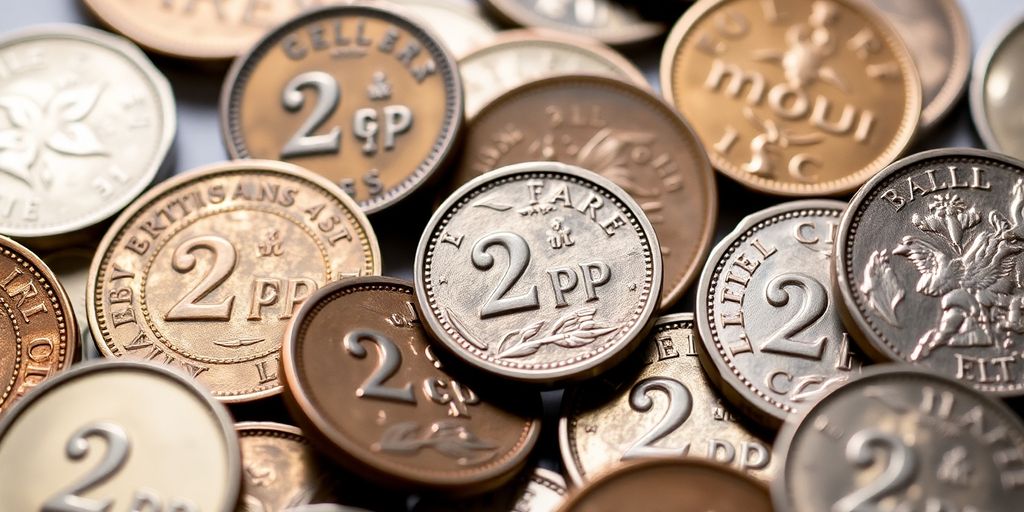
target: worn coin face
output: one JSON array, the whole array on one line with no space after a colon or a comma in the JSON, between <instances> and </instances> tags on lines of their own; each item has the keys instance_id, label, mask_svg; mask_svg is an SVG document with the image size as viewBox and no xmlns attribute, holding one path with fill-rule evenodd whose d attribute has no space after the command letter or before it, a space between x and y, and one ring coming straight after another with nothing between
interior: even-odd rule
<instances>
[{"instance_id":1,"label":"worn coin face","mask_svg":"<svg viewBox=\"0 0 1024 512\"><path fill-rule=\"evenodd\" d=\"M388 8L370 4L351 4L307 12L269 32L247 55L236 60L224 84L221 101L221 123L228 150L233 158L265 158L292 162L319 173L343 188L368 213L378 211L409 195L446 161L454 146L463 118L462 85L451 53L424 28Z\"/></svg>"},{"instance_id":2,"label":"worn coin face","mask_svg":"<svg viewBox=\"0 0 1024 512\"><path fill-rule=\"evenodd\" d=\"M720 464L699 459L664 459L656 458L622 465L617 470L606 473L571 496L559 511L564 512L614 512L625 510L640 512L658 512L666 510L693 512L772 512L772 508L768 490L764 484L747 475Z\"/></svg>"},{"instance_id":3,"label":"worn coin face","mask_svg":"<svg viewBox=\"0 0 1024 512\"><path fill-rule=\"evenodd\" d=\"M1020 455L1024 440L1024 423L1005 405L932 373L890 366L867 369L865 375L831 393L812 407L798 423L787 424L775 446L783 458L780 478L775 481L772 495L778 510L801 512L876 510L939 510L1008 512L1019 510L1024 494L1020 484L1024 468L1024 459Z\"/></svg>"},{"instance_id":4,"label":"worn coin face","mask_svg":"<svg viewBox=\"0 0 1024 512\"><path fill-rule=\"evenodd\" d=\"M286 397L293 414L320 448L361 475L402 486L468 492L491 489L510 479L524 464L539 435L540 418L499 408L469 387L449 376L430 346L417 314L412 283L391 278L373 277L341 281L318 292L297 312L284 347L282 365L287 387ZM517 402L539 408L539 395L518 397Z\"/></svg>"},{"instance_id":5,"label":"worn coin face","mask_svg":"<svg viewBox=\"0 0 1024 512\"><path fill-rule=\"evenodd\" d=\"M47 379L71 365L79 339L76 319L67 295L49 268L29 250L10 239L0 236L0 387L0 414L11 407L12 403Z\"/></svg>"},{"instance_id":6,"label":"worn coin face","mask_svg":"<svg viewBox=\"0 0 1024 512\"><path fill-rule=\"evenodd\" d=\"M267 422L244 422L236 425L236 431L240 445L242 470L242 490L236 512L266 512L298 508L313 503L333 503L337 484L321 466L308 442L297 427Z\"/></svg>"},{"instance_id":7,"label":"worn coin face","mask_svg":"<svg viewBox=\"0 0 1024 512\"><path fill-rule=\"evenodd\" d=\"M1021 255L1024 251L1024 163L995 153L970 148L927 151L893 163L860 190L841 219L835 262L837 285L841 292L846 323L867 353L875 359L909 362L970 385L980 390L1004 396L1024 394L1024 363L1021 351L1024 335Z\"/></svg>"},{"instance_id":8,"label":"worn coin face","mask_svg":"<svg viewBox=\"0 0 1024 512\"><path fill-rule=\"evenodd\" d=\"M0 425L0 466L8 468L0 482L5 510L171 510L185 512L215 511L226 512L234 511L241 481L239 448L228 411L182 374L153 364L137 362L86 363L47 381L7 413Z\"/></svg>"},{"instance_id":9,"label":"worn coin face","mask_svg":"<svg viewBox=\"0 0 1024 512\"><path fill-rule=\"evenodd\" d=\"M628 192L640 205L656 230L664 261L664 279L661 301L662 310L671 307L681 296L695 275L710 246L717 209L717 194L714 174L701 143L688 124L670 107L647 91L612 78L574 75L544 79L518 87L488 105L475 119L465 142L462 164L451 178L453 189L488 171L514 163L547 160L569 163L600 174Z\"/></svg>"},{"instance_id":10,"label":"worn coin face","mask_svg":"<svg viewBox=\"0 0 1024 512\"><path fill-rule=\"evenodd\" d=\"M164 182L139 199L118 218L101 243L90 272L88 311L93 336L105 356L153 360L181 369L209 388L219 399L234 403L279 393L278 369L280 348L288 323L300 306L322 285L343 277L380 273L380 254L373 230L354 202L327 181L303 169L285 163L253 160L225 163L194 170Z\"/></svg>"},{"instance_id":11,"label":"worn coin face","mask_svg":"<svg viewBox=\"0 0 1024 512\"><path fill-rule=\"evenodd\" d=\"M559 474L543 468L537 468L532 472L522 475L512 484L507 484L500 490L471 498L454 500L436 496L422 496L420 502L413 508L414 512L444 512L455 510L470 512L508 511L515 512L555 512L563 502L567 493L567 487L564 478Z\"/></svg>"},{"instance_id":12,"label":"worn coin face","mask_svg":"<svg viewBox=\"0 0 1024 512\"><path fill-rule=\"evenodd\" d=\"M920 80L911 55L899 35L872 7L855 0L796 0L782 3L771 0L700 0L684 14L670 35L661 60L662 92L692 124L707 148L713 165L731 178L757 191L788 196L811 196L850 193L907 149L918 125L922 103Z\"/></svg>"},{"instance_id":13,"label":"worn coin face","mask_svg":"<svg viewBox=\"0 0 1024 512\"><path fill-rule=\"evenodd\" d=\"M654 457L701 457L740 469L765 482L771 481L776 472L770 446L740 425L708 381L697 357L697 335L692 313L683 313L661 317L643 345L638 348L633 360L640 369L639 373L628 363L624 364L625 375L609 375L601 380L589 382L563 399L563 414L559 427L559 441L563 462L574 484L581 487L586 481L621 462Z\"/></svg>"},{"instance_id":14,"label":"worn coin face","mask_svg":"<svg viewBox=\"0 0 1024 512\"><path fill-rule=\"evenodd\" d=\"M82 360L92 359L99 357L91 337L87 316L87 292L89 268L96 250L83 247L74 247L63 249L45 256L45 263L52 271L68 297L75 317L79 335L79 343Z\"/></svg>"},{"instance_id":15,"label":"worn coin face","mask_svg":"<svg viewBox=\"0 0 1024 512\"><path fill-rule=\"evenodd\" d=\"M478 46L486 44L494 38L498 29L492 22L485 18L478 4L469 0L398 0L396 3L431 28L454 55L459 56L465 55Z\"/></svg>"},{"instance_id":16,"label":"worn coin face","mask_svg":"<svg viewBox=\"0 0 1024 512\"><path fill-rule=\"evenodd\" d=\"M621 360L649 329L661 290L662 256L654 231L639 205L615 184L588 170L552 162L535 162L508 166L478 177L460 188L435 212L419 242L414 267L418 301L428 330L457 357L491 374L518 381L548 384L591 376Z\"/></svg>"},{"instance_id":17,"label":"worn coin face","mask_svg":"<svg viewBox=\"0 0 1024 512\"><path fill-rule=\"evenodd\" d=\"M728 398L761 423L776 428L793 414L804 410L831 390L844 384L861 365L851 348L853 344L842 323L830 281L831 258L841 215L846 205L839 201L805 200L781 204L748 216L713 249L700 280L697 295L697 316L701 345L700 355L706 369Z\"/></svg>"},{"instance_id":18,"label":"worn coin face","mask_svg":"<svg viewBox=\"0 0 1024 512\"><path fill-rule=\"evenodd\" d=\"M506 92L521 85L549 76L582 73L612 76L646 88L647 82L643 75L632 63L610 48L587 38L569 36L558 32L530 29L503 32L494 38L490 44L479 48L459 60L459 69L465 88L466 117L471 120L487 104Z\"/></svg>"},{"instance_id":19,"label":"worn coin face","mask_svg":"<svg viewBox=\"0 0 1024 512\"><path fill-rule=\"evenodd\" d=\"M657 37L665 31L665 25L644 20L636 10L624 3L610 0L593 0L582 2L570 0L485 0L487 7L494 13L509 22L524 27L543 28L592 38L607 44L622 45L637 43Z\"/></svg>"},{"instance_id":20,"label":"worn coin face","mask_svg":"<svg viewBox=\"0 0 1024 512\"><path fill-rule=\"evenodd\" d=\"M1017 20L1001 33L987 42L975 61L971 86L970 101L974 124L986 147L1019 158L1024 158L1024 124L1021 113L1024 109L1024 101L1018 93L1024 80L1024 72L1021 57L1024 53L1024 17Z\"/></svg>"},{"instance_id":21,"label":"worn coin face","mask_svg":"<svg viewBox=\"0 0 1024 512\"><path fill-rule=\"evenodd\" d=\"M117 213L150 185L162 165L173 140L176 123L174 100L167 81L138 48L121 38L91 28L66 25L50 25L15 33L0 40L0 233L19 238L53 237L89 227Z\"/></svg>"}]
</instances>

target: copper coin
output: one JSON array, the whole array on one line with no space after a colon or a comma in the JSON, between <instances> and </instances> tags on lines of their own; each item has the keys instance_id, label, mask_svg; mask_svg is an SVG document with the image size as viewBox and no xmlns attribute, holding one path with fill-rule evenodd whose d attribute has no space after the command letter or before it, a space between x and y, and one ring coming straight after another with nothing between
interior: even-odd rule
<instances>
[{"instance_id":1,"label":"copper coin","mask_svg":"<svg viewBox=\"0 0 1024 512\"><path fill-rule=\"evenodd\" d=\"M183 374L151 363L106 361L82 364L45 382L12 409L0 420L0 467L5 468L0 487L4 510L24 511L121 511L234 512L241 482L239 447L228 410Z\"/></svg>"},{"instance_id":2,"label":"copper coin","mask_svg":"<svg viewBox=\"0 0 1024 512\"><path fill-rule=\"evenodd\" d=\"M323 467L316 458L315 453L299 429L289 425L267 422L242 422L235 426L241 448L242 480L242 489L236 512L267 512L283 510L294 510L313 503L334 503L338 483L327 468Z\"/></svg>"},{"instance_id":3,"label":"copper coin","mask_svg":"<svg viewBox=\"0 0 1024 512\"><path fill-rule=\"evenodd\" d=\"M655 457L700 457L734 467L766 483L772 480L777 471L770 446L739 423L706 376L697 355L698 335L692 313L680 313L659 318L652 332L630 360L614 372L567 392L563 400L563 412L559 427L559 442L563 463L574 484L581 487L588 480L622 462Z\"/></svg>"},{"instance_id":4,"label":"copper coin","mask_svg":"<svg viewBox=\"0 0 1024 512\"><path fill-rule=\"evenodd\" d=\"M684 512L772 512L773 508L767 486L751 477L723 465L699 459L652 459L624 464L614 471L609 472L582 488L565 503L559 512L617 512L627 510L634 512L659 512L663 511Z\"/></svg>"},{"instance_id":5,"label":"copper coin","mask_svg":"<svg viewBox=\"0 0 1024 512\"><path fill-rule=\"evenodd\" d=\"M0 413L10 408L12 403L47 379L71 365L79 338L75 315L67 295L50 269L35 255L26 248L0 235L0 380Z\"/></svg>"},{"instance_id":6,"label":"copper coin","mask_svg":"<svg viewBox=\"0 0 1024 512\"><path fill-rule=\"evenodd\" d=\"M851 192L906 150L917 129L922 107L921 84L912 56L896 30L872 7L856 0L766 0L700 0L682 16L670 35L661 60L662 92L693 125L707 147L713 166L741 184L761 192L787 196L837 195Z\"/></svg>"},{"instance_id":7,"label":"copper coin","mask_svg":"<svg viewBox=\"0 0 1024 512\"><path fill-rule=\"evenodd\" d=\"M360 475L398 486L465 492L483 491L501 485L522 468L540 433L539 417L528 417L497 407L466 385L448 376L430 344L416 312L413 283L390 278L369 277L345 280L318 291L300 309L292 323L284 348L282 362L288 405L309 436L321 449ZM539 395L519 394L512 401L539 408Z\"/></svg>"},{"instance_id":8,"label":"copper coin","mask_svg":"<svg viewBox=\"0 0 1024 512\"><path fill-rule=\"evenodd\" d=\"M325 179L290 164L254 160L224 163L193 170L162 183L135 202L117 219L101 242L90 272L88 313L94 339L105 356L156 361L183 370L227 402L248 401L280 392L278 376L280 348L288 323L302 303L323 285L342 277L380 273L380 253L373 230L354 202Z\"/></svg>"},{"instance_id":9,"label":"copper coin","mask_svg":"<svg viewBox=\"0 0 1024 512\"><path fill-rule=\"evenodd\" d=\"M585 73L612 76L648 88L648 82L641 72L627 59L612 49L588 38L571 36L548 30L525 29L505 31L496 36L491 42L460 58L459 67L465 90L466 117L471 120L488 103L511 89L547 76Z\"/></svg>"},{"instance_id":10,"label":"copper coin","mask_svg":"<svg viewBox=\"0 0 1024 512\"><path fill-rule=\"evenodd\" d=\"M664 261L664 279L661 298L661 310L668 309L679 299L698 272L711 244L717 210L717 194L714 174L701 142L688 124L669 105L645 90L611 78L592 76L563 76L534 81L512 90L485 107L474 120L465 142L464 156L448 187L453 189L488 171L514 163L549 160L572 164L598 173L622 188L638 202L655 229Z\"/></svg>"},{"instance_id":11,"label":"copper coin","mask_svg":"<svg viewBox=\"0 0 1024 512\"><path fill-rule=\"evenodd\" d=\"M472 0L395 0L395 3L427 25L441 40L455 56L466 55L475 48L489 43L496 35L498 28L485 17L478 3Z\"/></svg>"},{"instance_id":12,"label":"copper coin","mask_svg":"<svg viewBox=\"0 0 1024 512\"><path fill-rule=\"evenodd\" d=\"M534 471L521 475L514 481L505 485L499 490L467 499L455 499L436 496L423 496L413 509L413 512L446 512L454 510L465 512L489 512L498 511L521 512L555 512L561 505L567 493L567 487L564 478L559 474L543 468L536 468Z\"/></svg>"},{"instance_id":13,"label":"copper coin","mask_svg":"<svg viewBox=\"0 0 1024 512\"><path fill-rule=\"evenodd\" d=\"M87 315L87 291L89 267L95 254L95 248L73 247L54 252L45 256L44 262L50 268L68 297L74 314L79 333L79 338L83 359L89 359L86 347L92 344Z\"/></svg>"},{"instance_id":14,"label":"copper coin","mask_svg":"<svg viewBox=\"0 0 1024 512\"><path fill-rule=\"evenodd\" d=\"M661 24L644 20L636 10L625 2L619 2L612 0L588 0L580 2L572 0L484 0L491 11L506 21L523 27L542 28L589 37L607 44L624 45L645 41L663 34L665 26Z\"/></svg>"},{"instance_id":15,"label":"copper coin","mask_svg":"<svg viewBox=\"0 0 1024 512\"><path fill-rule=\"evenodd\" d=\"M221 127L232 158L263 158L293 162L323 175L346 191L368 213L379 211L408 196L444 164L452 152L463 120L463 92L453 56L428 30L395 11L381 5L368 3L344 5L308 12L275 28L233 65L223 86L221 101Z\"/></svg>"},{"instance_id":16,"label":"copper coin","mask_svg":"<svg viewBox=\"0 0 1024 512\"><path fill-rule=\"evenodd\" d=\"M1024 78L1024 65L1021 57L1024 53L1024 15L1014 20L999 33L990 38L979 52L974 64L971 86L970 103L974 125L984 144L988 149L1004 153L1019 159L1024 158L1024 124L1021 120L1021 113L1024 109L1024 100L1018 92Z\"/></svg>"}]
</instances>

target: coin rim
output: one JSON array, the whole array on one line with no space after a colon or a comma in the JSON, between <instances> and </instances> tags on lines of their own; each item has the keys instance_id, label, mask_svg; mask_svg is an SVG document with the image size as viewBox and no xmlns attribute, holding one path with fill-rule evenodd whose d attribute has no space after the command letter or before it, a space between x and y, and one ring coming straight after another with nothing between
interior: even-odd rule
<instances>
[{"instance_id":1,"label":"coin rim","mask_svg":"<svg viewBox=\"0 0 1024 512\"><path fill-rule=\"evenodd\" d=\"M1007 40L1017 32L1024 29L1024 14L1017 16L1008 23L1002 24L999 30L987 37L979 49L974 59L970 85L969 100L972 122L985 148L995 152L1005 153L991 126L986 103L985 86L988 80L989 71L992 61Z\"/></svg>"},{"instance_id":2,"label":"coin rim","mask_svg":"<svg viewBox=\"0 0 1024 512\"><path fill-rule=\"evenodd\" d=\"M654 39L664 34L667 29L667 23L655 22L640 18L640 22L628 25L628 28L620 30L611 30L599 28L590 29L577 25L555 21L536 14L528 8L517 5L514 1L504 0L483 0L482 4L489 13L509 24L528 29L541 28L584 36L608 45L617 46L627 46Z\"/></svg>"},{"instance_id":3,"label":"coin rim","mask_svg":"<svg viewBox=\"0 0 1024 512\"><path fill-rule=\"evenodd\" d=\"M945 35L952 36L953 52L949 71L941 87L932 100L925 105L922 92L922 106L919 131L924 132L932 130L956 107L968 87L968 81L972 65L972 49L971 32L962 9L956 0L929 0L937 3L952 30ZM917 63L916 55L911 51L916 67Z\"/></svg>"}]
</instances>

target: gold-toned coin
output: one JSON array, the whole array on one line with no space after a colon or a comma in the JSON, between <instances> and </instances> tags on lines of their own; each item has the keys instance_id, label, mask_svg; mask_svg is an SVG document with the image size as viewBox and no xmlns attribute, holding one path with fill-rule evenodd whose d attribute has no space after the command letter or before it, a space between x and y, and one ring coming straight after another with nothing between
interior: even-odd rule
<instances>
[{"instance_id":1,"label":"gold-toned coin","mask_svg":"<svg viewBox=\"0 0 1024 512\"><path fill-rule=\"evenodd\" d=\"M216 397L229 402L247 401L280 392L278 374L280 346L288 323L303 302L321 286L342 277L380 273L380 253L373 230L354 202L329 182L301 168L280 162L251 160L224 163L194 170L164 182L131 205L115 222L102 241L90 271L88 313L94 339L105 356L154 360L183 370L211 389Z\"/></svg>"},{"instance_id":2,"label":"gold-toned coin","mask_svg":"<svg viewBox=\"0 0 1024 512\"><path fill-rule=\"evenodd\" d=\"M330 470L321 463L300 430L293 426L269 422L243 422L236 425L241 451L242 477L242 490L236 512L268 512L281 510L298 509L313 503L335 503L338 481L330 474Z\"/></svg>"}]
</instances>

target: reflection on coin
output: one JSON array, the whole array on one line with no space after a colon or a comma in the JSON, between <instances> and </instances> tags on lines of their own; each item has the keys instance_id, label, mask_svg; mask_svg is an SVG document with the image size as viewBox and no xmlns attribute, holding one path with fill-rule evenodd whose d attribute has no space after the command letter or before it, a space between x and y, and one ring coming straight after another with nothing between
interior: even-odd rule
<instances>
[{"instance_id":1,"label":"reflection on coin","mask_svg":"<svg viewBox=\"0 0 1024 512\"><path fill-rule=\"evenodd\" d=\"M956 0L872 0L873 4L880 8L902 36L912 54L921 80L923 92L923 108L920 119L922 131L935 125L954 108L965 90L971 65L972 47L968 25Z\"/></svg>"},{"instance_id":2,"label":"reflection on coin","mask_svg":"<svg viewBox=\"0 0 1024 512\"><path fill-rule=\"evenodd\" d=\"M0 234L24 238L49 237L68 233L97 224L118 212L150 185L164 161L173 139L176 125L175 103L167 81L138 48L122 38L83 26L54 25L24 30L0 39L0 213Z\"/></svg>"},{"instance_id":3,"label":"reflection on coin","mask_svg":"<svg viewBox=\"0 0 1024 512\"><path fill-rule=\"evenodd\" d=\"M852 342L842 324L830 281L830 265L839 218L846 206L843 202L824 200L805 200L781 204L747 216L712 252L700 280L697 295L697 320L701 335L701 359L712 378L729 398L751 417L775 429L793 414L804 410L831 390L845 383L861 366L851 349Z\"/></svg>"},{"instance_id":4,"label":"reflection on coin","mask_svg":"<svg viewBox=\"0 0 1024 512\"><path fill-rule=\"evenodd\" d=\"M408 196L444 164L451 153L463 119L462 87L453 56L425 28L379 4L358 3L311 11L289 21L267 34L247 55L236 60L223 86L221 101L221 126L232 158L266 158L299 164L324 176L343 188L368 213L376 212Z\"/></svg>"},{"instance_id":5,"label":"reflection on coin","mask_svg":"<svg viewBox=\"0 0 1024 512\"><path fill-rule=\"evenodd\" d=\"M909 144L918 125L922 102L921 84L912 57L896 30L872 7L855 0L791 0L783 6L769 0L700 0L684 14L671 33L662 56L661 79L663 93L693 125L707 148L713 165L734 180L757 191L788 196L808 196L849 193L900 155Z\"/></svg>"},{"instance_id":6,"label":"reflection on coin","mask_svg":"<svg viewBox=\"0 0 1024 512\"><path fill-rule=\"evenodd\" d=\"M560 512L617 512L627 510L634 512L657 512L669 510L691 512L773 512L767 486L753 478L723 465L700 459L661 459L657 458L620 465L617 470L605 474L581 489L567 500Z\"/></svg>"},{"instance_id":7,"label":"reflection on coin","mask_svg":"<svg viewBox=\"0 0 1024 512\"><path fill-rule=\"evenodd\" d=\"M594 76L563 76L539 80L516 88L489 104L475 119L465 143L462 164L450 179L452 189L485 172L514 163L547 160L569 163L598 173L622 188L638 202L655 228L664 258L664 280L660 307L667 310L679 299L696 274L710 246L717 209L717 195L714 175L701 143L688 124L670 107L647 91L614 79Z\"/></svg>"},{"instance_id":8,"label":"reflection on coin","mask_svg":"<svg viewBox=\"0 0 1024 512\"><path fill-rule=\"evenodd\" d=\"M539 417L527 417L496 407L468 386L449 377L430 345L416 312L413 284L383 276L343 280L315 293L297 313L284 346L282 364L289 408L318 447L360 475L402 486L464 492L483 491L503 484L521 468L537 440L540 428ZM526 394L511 400L527 404L533 399L539 416L539 395Z\"/></svg>"},{"instance_id":9,"label":"reflection on coin","mask_svg":"<svg viewBox=\"0 0 1024 512\"><path fill-rule=\"evenodd\" d=\"M563 462L574 484L581 486L594 476L624 461L655 457L674 457L693 456L710 459L745 471L759 480L770 482L776 471L769 446L742 427L724 405L706 377L697 357L697 335L692 313L682 313L659 318L652 332L634 356L642 366L641 372L629 372L628 379L609 375L605 379L586 383L563 399L563 414L559 427L559 441Z\"/></svg>"},{"instance_id":10,"label":"reflection on coin","mask_svg":"<svg viewBox=\"0 0 1024 512\"><path fill-rule=\"evenodd\" d=\"M1024 82L1024 65L1021 58L1024 53L1024 18L1020 18L986 44L978 54L974 66L970 97L972 116L976 128L986 147L992 150L1002 152L1017 158L1024 158L1024 125L1021 114L1024 109L1024 101L1019 93Z\"/></svg>"},{"instance_id":11,"label":"reflection on coin","mask_svg":"<svg viewBox=\"0 0 1024 512\"><path fill-rule=\"evenodd\" d=\"M324 179L295 166L278 162L252 160L219 164L187 172L157 186L130 206L116 221L102 241L90 272L88 311L93 337L105 356L152 360L179 368L200 381L224 401L239 402L279 393L278 369L281 342L290 319L317 288L342 277L380 273L381 259L374 232L353 201Z\"/></svg>"},{"instance_id":12,"label":"reflection on coin","mask_svg":"<svg viewBox=\"0 0 1024 512\"><path fill-rule=\"evenodd\" d=\"M611 0L592 0L581 2L570 0L485 0L486 5L492 12L510 23L524 27L549 29L560 32L589 37L607 44L622 45L637 43L657 37L664 32L665 26L659 23L645 21L636 10L625 3Z\"/></svg>"},{"instance_id":13,"label":"reflection on coin","mask_svg":"<svg viewBox=\"0 0 1024 512\"><path fill-rule=\"evenodd\" d=\"M313 503L334 502L337 483L316 459L313 451L299 429L288 425L265 422L243 422L236 425L241 451L242 475L242 490L236 512L266 512L284 510L303 510L303 506Z\"/></svg>"},{"instance_id":14,"label":"reflection on coin","mask_svg":"<svg viewBox=\"0 0 1024 512\"><path fill-rule=\"evenodd\" d=\"M532 472L523 475L513 484L507 484L500 490L472 498L455 501L434 496L426 496L414 507L413 512L446 512L454 510L465 512L489 512L498 511L521 512L555 512L564 501L567 491L565 479L555 472L541 468L537 468Z\"/></svg>"},{"instance_id":15,"label":"reflection on coin","mask_svg":"<svg viewBox=\"0 0 1024 512\"><path fill-rule=\"evenodd\" d=\"M459 189L434 213L419 242L414 267L418 301L428 331L459 358L491 374L518 381L549 384L592 376L622 359L640 341L651 324L661 290L662 256L654 231L639 205L615 184L590 171L558 163L534 162L509 166L480 176Z\"/></svg>"},{"instance_id":16,"label":"reflection on coin","mask_svg":"<svg viewBox=\"0 0 1024 512\"><path fill-rule=\"evenodd\" d=\"M432 30L455 56L465 55L475 48L487 43L495 37L497 28L492 22L485 18L480 7L476 2L468 0L392 0L397 4L431 28Z\"/></svg>"},{"instance_id":17,"label":"reflection on coin","mask_svg":"<svg viewBox=\"0 0 1024 512\"><path fill-rule=\"evenodd\" d=\"M569 36L556 32L529 29L506 31L495 37L489 45L477 49L459 60L459 70L464 83L466 116L470 120L489 102L513 88L547 76L584 73L589 74L605 74L646 87L647 82L642 73L630 62L612 49L586 38Z\"/></svg>"},{"instance_id":18,"label":"reflection on coin","mask_svg":"<svg viewBox=\"0 0 1024 512\"><path fill-rule=\"evenodd\" d=\"M0 492L5 510L162 510L186 512L227 512L234 511L241 481L239 447L227 410L178 372L147 363L135 362L86 363L49 380L9 411L0 424L0 467L7 469L0 481Z\"/></svg>"},{"instance_id":19,"label":"reflection on coin","mask_svg":"<svg viewBox=\"0 0 1024 512\"><path fill-rule=\"evenodd\" d=\"M901 160L884 169L855 195L843 216L837 237L836 273L845 323L867 354L878 360L906 361L999 396L1024 395L1024 365L1019 348L1024 341L1024 295L1021 256L1024 251L1024 162L986 151L960 148L928 151Z\"/></svg>"},{"instance_id":20,"label":"reflection on coin","mask_svg":"<svg viewBox=\"0 0 1024 512\"><path fill-rule=\"evenodd\" d=\"M47 379L71 365L79 338L75 315L67 295L50 269L36 256L26 248L0 235L0 385L0 413L10 408L12 403Z\"/></svg>"},{"instance_id":21,"label":"reflection on coin","mask_svg":"<svg viewBox=\"0 0 1024 512\"><path fill-rule=\"evenodd\" d=\"M787 423L776 444L776 452L782 455L782 475L775 481L772 494L777 509L795 512L882 510L1011 512L1019 510L1024 494L1020 484L1024 470L1024 459L1020 454L1024 441L1024 423L1006 406L945 378L921 371L890 366L867 369L863 376L836 390L813 406L798 423Z\"/></svg>"}]
</instances>

